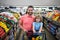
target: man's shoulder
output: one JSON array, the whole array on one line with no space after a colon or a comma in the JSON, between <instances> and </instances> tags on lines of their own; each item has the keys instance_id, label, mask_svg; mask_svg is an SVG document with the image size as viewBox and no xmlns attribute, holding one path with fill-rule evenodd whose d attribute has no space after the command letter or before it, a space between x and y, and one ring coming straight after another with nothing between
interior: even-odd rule
<instances>
[{"instance_id":1,"label":"man's shoulder","mask_svg":"<svg viewBox=\"0 0 60 40\"><path fill-rule=\"evenodd\" d=\"M20 17L22 17L22 18L26 16L27 15L24 15Z\"/></svg>"},{"instance_id":2,"label":"man's shoulder","mask_svg":"<svg viewBox=\"0 0 60 40\"><path fill-rule=\"evenodd\" d=\"M33 18L36 18L34 17L36 16L32 15Z\"/></svg>"}]
</instances>

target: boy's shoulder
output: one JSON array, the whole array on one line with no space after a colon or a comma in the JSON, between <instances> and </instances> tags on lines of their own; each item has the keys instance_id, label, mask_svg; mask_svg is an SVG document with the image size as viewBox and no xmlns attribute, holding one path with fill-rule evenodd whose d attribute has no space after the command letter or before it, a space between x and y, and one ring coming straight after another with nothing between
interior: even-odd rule
<instances>
[{"instance_id":1,"label":"boy's shoulder","mask_svg":"<svg viewBox=\"0 0 60 40\"><path fill-rule=\"evenodd\" d=\"M32 22L35 23L37 22Z\"/></svg>"},{"instance_id":2,"label":"boy's shoulder","mask_svg":"<svg viewBox=\"0 0 60 40\"><path fill-rule=\"evenodd\" d=\"M33 22L33 24L36 24L36 22Z\"/></svg>"},{"instance_id":3,"label":"boy's shoulder","mask_svg":"<svg viewBox=\"0 0 60 40\"><path fill-rule=\"evenodd\" d=\"M40 22L40 24L43 24L43 22Z\"/></svg>"},{"instance_id":4,"label":"boy's shoulder","mask_svg":"<svg viewBox=\"0 0 60 40\"><path fill-rule=\"evenodd\" d=\"M38 22L34 22L32 23L36 23ZM40 22L38 23L42 23L44 22Z\"/></svg>"},{"instance_id":5,"label":"boy's shoulder","mask_svg":"<svg viewBox=\"0 0 60 40\"><path fill-rule=\"evenodd\" d=\"M37 22L32 22L35 23Z\"/></svg>"},{"instance_id":6,"label":"boy's shoulder","mask_svg":"<svg viewBox=\"0 0 60 40\"><path fill-rule=\"evenodd\" d=\"M43 22L41 22L41 25L43 25Z\"/></svg>"},{"instance_id":7,"label":"boy's shoulder","mask_svg":"<svg viewBox=\"0 0 60 40\"><path fill-rule=\"evenodd\" d=\"M39 22L42 23L44 22Z\"/></svg>"}]
</instances>

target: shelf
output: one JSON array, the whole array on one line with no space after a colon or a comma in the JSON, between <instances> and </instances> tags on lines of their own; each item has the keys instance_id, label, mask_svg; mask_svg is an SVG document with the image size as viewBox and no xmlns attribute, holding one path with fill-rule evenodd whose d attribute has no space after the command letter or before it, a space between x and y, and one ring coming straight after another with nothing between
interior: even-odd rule
<instances>
[{"instance_id":1,"label":"shelf","mask_svg":"<svg viewBox=\"0 0 60 40\"><path fill-rule=\"evenodd\" d=\"M47 23L44 22L45 26Z\"/></svg>"},{"instance_id":2,"label":"shelf","mask_svg":"<svg viewBox=\"0 0 60 40\"><path fill-rule=\"evenodd\" d=\"M58 27L60 27L60 23L56 21L54 21L48 18L44 17L42 18L45 19L50 22L54 25Z\"/></svg>"},{"instance_id":3,"label":"shelf","mask_svg":"<svg viewBox=\"0 0 60 40\"><path fill-rule=\"evenodd\" d=\"M54 37L55 33L54 36L53 34L50 29L51 28L46 27L46 25L44 25L45 27L48 31L48 32L52 34Z\"/></svg>"},{"instance_id":4,"label":"shelf","mask_svg":"<svg viewBox=\"0 0 60 40\"><path fill-rule=\"evenodd\" d=\"M48 18L44 17L43 18L44 27L49 31L47 32L51 33L57 40L56 35L56 33L55 33L58 29L59 27L60 29L60 23L56 21L54 21ZM47 25L49 25L51 26L50 30ZM47 22L46 23L46 21L47 21ZM47 23L48 23L49 24L47 24ZM46 26L47 26L47 27L46 28Z\"/></svg>"}]
</instances>

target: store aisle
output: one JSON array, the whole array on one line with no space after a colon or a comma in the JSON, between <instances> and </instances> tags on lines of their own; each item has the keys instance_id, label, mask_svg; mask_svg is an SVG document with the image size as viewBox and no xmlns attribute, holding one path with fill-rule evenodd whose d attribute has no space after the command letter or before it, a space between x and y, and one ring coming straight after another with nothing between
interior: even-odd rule
<instances>
[{"instance_id":1,"label":"store aisle","mask_svg":"<svg viewBox=\"0 0 60 40\"><path fill-rule=\"evenodd\" d=\"M56 40L48 31L47 29L43 28L46 33L47 40Z\"/></svg>"}]
</instances>

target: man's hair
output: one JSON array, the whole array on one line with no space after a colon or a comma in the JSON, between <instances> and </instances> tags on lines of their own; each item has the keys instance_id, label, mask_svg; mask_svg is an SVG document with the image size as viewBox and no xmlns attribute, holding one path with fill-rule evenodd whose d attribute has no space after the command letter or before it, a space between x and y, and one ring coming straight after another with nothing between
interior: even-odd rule
<instances>
[{"instance_id":1,"label":"man's hair","mask_svg":"<svg viewBox=\"0 0 60 40\"><path fill-rule=\"evenodd\" d=\"M34 10L34 7L30 5L30 6L27 7L29 8L33 8Z\"/></svg>"},{"instance_id":2,"label":"man's hair","mask_svg":"<svg viewBox=\"0 0 60 40\"><path fill-rule=\"evenodd\" d=\"M30 8L33 8L34 11L34 7L30 5L30 7L29 5L26 11L26 15L27 14L27 10Z\"/></svg>"}]
</instances>

